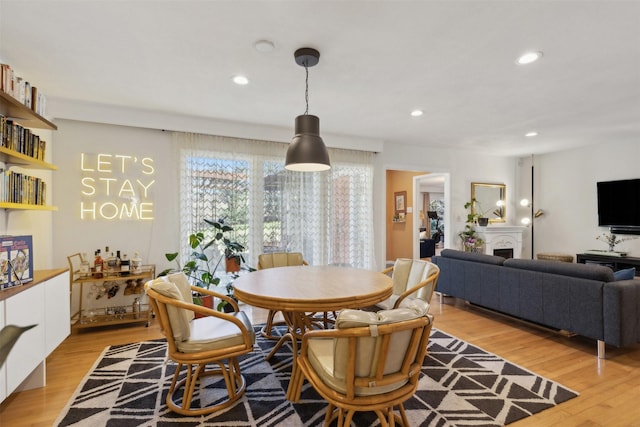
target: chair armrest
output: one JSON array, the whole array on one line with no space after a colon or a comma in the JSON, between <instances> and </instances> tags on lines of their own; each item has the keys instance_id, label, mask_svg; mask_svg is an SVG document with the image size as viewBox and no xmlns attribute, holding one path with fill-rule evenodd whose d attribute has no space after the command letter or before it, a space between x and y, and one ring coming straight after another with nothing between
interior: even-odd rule
<instances>
[{"instance_id":1,"label":"chair armrest","mask_svg":"<svg viewBox=\"0 0 640 427\"><path fill-rule=\"evenodd\" d=\"M191 290L199 293L212 296L220 299L225 301L230 304L233 308L235 313L239 311L239 307L236 301L230 296L226 295L207 289L191 285Z\"/></svg>"},{"instance_id":2,"label":"chair armrest","mask_svg":"<svg viewBox=\"0 0 640 427\"><path fill-rule=\"evenodd\" d=\"M146 289L151 299L155 299L165 304L177 307L202 314L202 315L216 317L230 322L236 325L242 331L246 342L252 344L247 330L244 324L232 314L222 312L199 305L172 298L167 297L151 289ZM210 293L216 296L225 296L212 291L206 290L208 295ZM197 290L204 290L201 288L191 286ZM233 299L229 298L234 303L237 309L237 304Z\"/></svg>"},{"instance_id":3,"label":"chair armrest","mask_svg":"<svg viewBox=\"0 0 640 427\"><path fill-rule=\"evenodd\" d=\"M424 281L421 282L409 289L403 292L398 298L395 302L393 308L398 308L401 302L409 296L420 289L432 283L433 283L433 288L432 286L431 295L435 289L440 272L436 270L436 272L427 277ZM429 294L429 301L431 297Z\"/></svg>"},{"instance_id":4,"label":"chair armrest","mask_svg":"<svg viewBox=\"0 0 640 427\"><path fill-rule=\"evenodd\" d=\"M390 267L389 267L381 271L382 274L387 274L393 271L394 267L392 266Z\"/></svg>"}]
</instances>

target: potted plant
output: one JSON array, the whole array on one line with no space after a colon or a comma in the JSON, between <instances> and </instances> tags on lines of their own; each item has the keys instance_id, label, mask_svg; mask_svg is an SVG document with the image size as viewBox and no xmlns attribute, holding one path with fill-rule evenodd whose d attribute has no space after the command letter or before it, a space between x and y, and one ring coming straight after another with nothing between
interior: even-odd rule
<instances>
[{"instance_id":1,"label":"potted plant","mask_svg":"<svg viewBox=\"0 0 640 427\"><path fill-rule=\"evenodd\" d=\"M479 209L475 209L475 205L479 205L476 199L471 199L471 201L465 203L464 207L469 210L464 230L458 234L462 242L463 250L469 252L476 252L485 243L477 234L475 228L483 214Z\"/></svg>"},{"instance_id":2,"label":"potted plant","mask_svg":"<svg viewBox=\"0 0 640 427\"><path fill-rule=\"evenodd\" d=\"M476 224L483 227L488 225L490 219L486 216L490 210L483 211L481 206L479 202L473 197L469 202L465 203L464 208L469 210L466 222L472 224Z\"/></svg>"},{"instance_id":3,"label":"potted plant","mask_svg":"<svg viewBox=\"0 0 640 427\"><path fill-rule=\"evenodd\" d=\"M193 285L207 289L220 284L220 277L216 274L221 265L223 260L232 259L238 267L232 266L232 271L224 270L228 273L232 273L231 279L226 285L227 295L232 296L233 292L233 279L238 278L237 273L245 260L242 252L246 249L243 245L228 238L226 233L233 231L233 227L226 225L222 219L215 221L205 219L203 220L213 228L212 233L207 233L200 231L189 235L189 245L191 252L186 263L182 267L178 261L179 252L165 253L166 259L171 262L176 261L177 268L168 268L158 274L158 276L163 276L173 272L180 271L185 274ZM207 306L213 309L213 301L201 295L194 295L194 303ZM216 309L222 310L225 303L221 302ZM213 234L211 238L206 236Z\"/></svg>"},{"instance_id":4,"label":"potted plant","mask_svg":"<svg viewBox=\"0 0 640 427\"><path fill-rule=\"evenodd\" d=\"M478 236L474 227L472 224L466 224L465 229L458 234L462 241L463 250L467 252L476 252L480 249L485 242Z\"/></svg>"}]
</instances>

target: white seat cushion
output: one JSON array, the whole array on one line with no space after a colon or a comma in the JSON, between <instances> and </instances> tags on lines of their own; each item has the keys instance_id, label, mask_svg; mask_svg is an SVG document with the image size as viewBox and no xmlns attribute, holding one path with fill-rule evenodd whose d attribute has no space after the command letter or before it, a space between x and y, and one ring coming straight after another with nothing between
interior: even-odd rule
<instances>
[{"instance_id":1,"label":"white seat cushion","mask_svg":"<svg viewBox=\"0 0 640 427\"><path fill-rule=\"evenodd\" d=\"M203 351L227 348L236 345L242 345L244 342L242 332L238 326L231 322L220 318L210 316L206 316L201 318L197 318L191 321L191 330L190 339L177 343L178 350L185 353L189 353ZM248 318L244 312L233 313L245 326L251 338L251 342L255 343L255 337L252 326Z\"/></svg>"}]
</instances>

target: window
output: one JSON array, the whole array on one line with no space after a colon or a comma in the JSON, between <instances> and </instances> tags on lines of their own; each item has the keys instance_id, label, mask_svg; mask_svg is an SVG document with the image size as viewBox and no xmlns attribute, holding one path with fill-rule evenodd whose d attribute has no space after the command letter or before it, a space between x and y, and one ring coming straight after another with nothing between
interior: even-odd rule
<instances>
[{"instance_id":1,"label":"window","mask_svg":"<svg viewBox=\"0 0 640 427\"><path fill-rule=\"evenodd\" d=\"M287 144L175 133L175 138L180 155L181 204L181 236L206 229L203 219L221 219L235 229L231 237L247 247L246 261L252 266L256 266L259 253L279 251L300 251L311 265L339 265L370 269L374 267L373 252L373 226L372 211L373 153L331 149L332 170L319 173L303 173L287 171L283 168ZM184 247L181 252L186 255L188 248Z\"/></svg>"}]
</instances>

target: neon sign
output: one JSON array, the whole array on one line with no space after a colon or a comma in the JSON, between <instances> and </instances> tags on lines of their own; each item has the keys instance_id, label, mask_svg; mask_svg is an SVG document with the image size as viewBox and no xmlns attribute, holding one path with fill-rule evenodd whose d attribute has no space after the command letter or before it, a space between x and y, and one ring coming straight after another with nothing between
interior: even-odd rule
<instances>
[{"instance_id":1,"label":"neon sign","mask_svg":"<svg viewBox=\"0 0 640 427\"><path fill-rule=\"evenodd\" d=\"M128 155L103 153L97 154L81 153L80 162L80 169L82 173L81 184L80 218L84 220L95 220L99 219L114 220L154 220L154 204L152 200L152 188L155 183L153 159L146 157L140 158Z\"/></svg>"}]
</instances>

